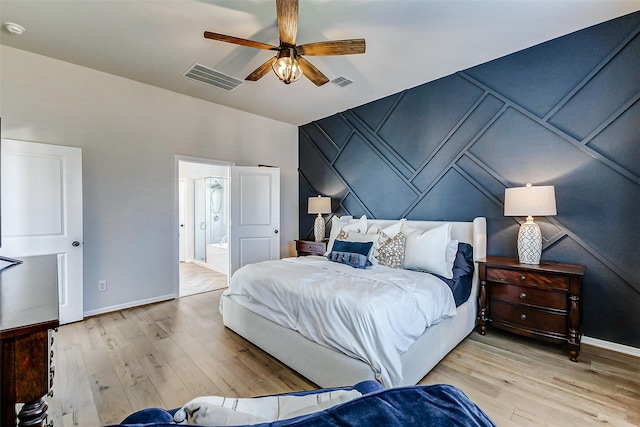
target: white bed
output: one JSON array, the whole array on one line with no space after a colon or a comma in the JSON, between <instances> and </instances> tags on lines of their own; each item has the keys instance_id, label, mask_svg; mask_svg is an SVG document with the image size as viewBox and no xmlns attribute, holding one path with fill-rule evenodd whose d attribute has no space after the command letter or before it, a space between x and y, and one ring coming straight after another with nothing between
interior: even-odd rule
<instances>
[{"instance_id":1,"label":"white bed","mask_svg":"<svg viewBox=\"0 0 640 427\"><path fill-rule=\"evenodd\" d=\"M221 309L225 325L232 330L258 346L321 387L329 387L351 385L366 379L378 379L370 364L312 341L296 331L282 326L250 310L249 305L238 297L225 292L221 299ZM406 351L399 355L401 375L401 380L392 386L417 384L430 370L474 329L477 312L478 276L476 267L473 276L471 294L468 300L455 309L456 313L453 317L448 317L429 327L423 333ZM472 222L451 222L451 239L472 244L474 262L486 256L486 218L477 218ZM406 221L406 225L423 230L429 230L444 223L444 221ZM391 220L375 220L369 219L368 223L386 227L396 222Z\"/></svg>"}]
</instances>

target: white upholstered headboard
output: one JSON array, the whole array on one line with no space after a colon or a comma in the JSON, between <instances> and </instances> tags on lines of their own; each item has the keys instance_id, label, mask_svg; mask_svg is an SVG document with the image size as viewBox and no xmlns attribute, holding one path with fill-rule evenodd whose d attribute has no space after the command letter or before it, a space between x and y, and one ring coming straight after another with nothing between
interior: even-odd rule
<instances>
[{"instance_id":1,"label":"white upholstered headboard","mask_svg":"<svg viewBox=\"0 0 640 427\"><path fill-rule=\"evenodd\" d=\"M424 230L428 230L444 223L448 222L452 224L451 233L451 238L462 242L469 243L473 246L474 256L474 261L486 257L486 218L482 217L477 217L471 222L435 221L426 221L406 220L406 224L412 227ZM372 224L377 224L383 228L397 222L399 220L391 220L371 219L367 219L368 227Z\"/></svg>"}]
</instances>

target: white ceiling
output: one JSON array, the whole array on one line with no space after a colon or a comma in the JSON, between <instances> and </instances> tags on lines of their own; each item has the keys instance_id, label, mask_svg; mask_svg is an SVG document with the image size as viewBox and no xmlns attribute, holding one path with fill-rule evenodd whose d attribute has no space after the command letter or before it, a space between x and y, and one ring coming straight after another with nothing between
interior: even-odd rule
<instances>
[{"instance_id":1,"label":"white ceiling","mask_svg":"<svg viewBox=\"0 0 640 427\"><path fill-rule=\"evenodd\" d=\"M343 88L331 83L318 88L305 78L286 87L271 72L257 82L246 82L230 92L187 79L182 75L196 62L242 80L271 56L272 52L205 39L202 33L206 30L278 45L274 0L0 0L0 22L16 22L27 29L21 37L1 30L0 43L116 75L295 125L304 124L421 84L598 23L640 10L640 0L550 0L507 0L503 1L463 0L300 0L297 44L337 39L366 38L367 50L362 56L306 57L330 79L345 75L356 82Z\"/></svg>"}]
</instances>

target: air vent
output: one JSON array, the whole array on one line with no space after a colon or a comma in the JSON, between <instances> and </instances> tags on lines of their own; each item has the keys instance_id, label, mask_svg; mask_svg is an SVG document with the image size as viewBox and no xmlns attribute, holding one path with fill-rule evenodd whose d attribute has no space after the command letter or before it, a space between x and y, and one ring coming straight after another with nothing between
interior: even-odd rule
<instances>
[{"instance_id":1,"label":"air vent","mask_svg":"<svg viewBox=\"0 0 640 427\"><path fill-rule=\"evenodd\" d=\"M354 82L350 79L346 77L342 76L340 76L331 81L333 83L339 86L344 87Z\"/></svg>"},{"instance_id":2,"label":"air vent","mask_svg":"<svg viewBox=\"0 0 640 427\"><path fill-rule=\"evenodd\" d=\"M228 91L230 91L241 85L243 81L196 63L183 75L185 77L222 89Z\"/></svg>"}]
</instances>

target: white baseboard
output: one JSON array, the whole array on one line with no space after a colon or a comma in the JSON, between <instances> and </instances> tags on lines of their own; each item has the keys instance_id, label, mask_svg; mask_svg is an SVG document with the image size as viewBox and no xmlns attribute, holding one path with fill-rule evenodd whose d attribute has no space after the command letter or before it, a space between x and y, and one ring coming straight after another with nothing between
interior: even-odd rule
<instances>
[{"instance_id":1,"label":"white baseboard","mask_svg":"<svg viewBox=\"0 0 640 427\"><path fill-rule=\"evenodd\" d=\"M87 311L83 313L83 317L88 317L106 313L135 307L149 304L159 302L175 299L175 294L167 294L167 295L141 300L126 303L98 309L94 310Z\"/></svg>"},{"instance_id":2,"label":"white baseboard","mask_svg":"<svg viewBox=\"0 0 640 427\"><path fill-rule=\"evenodd\" d=\"M607 341L602 340L585 336L582 336L581 343L590 345L626 354L637 357L640 357L640 348L629 346Z\"/></svg>"}]
</instances>

